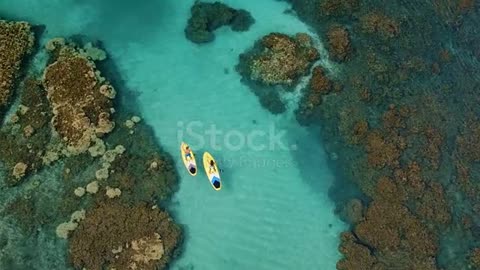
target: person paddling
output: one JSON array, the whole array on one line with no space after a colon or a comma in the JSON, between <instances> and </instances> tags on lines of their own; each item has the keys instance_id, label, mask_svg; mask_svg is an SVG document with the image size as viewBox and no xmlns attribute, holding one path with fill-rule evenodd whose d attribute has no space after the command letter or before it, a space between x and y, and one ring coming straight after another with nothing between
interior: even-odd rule
<instances>
[{"instance_id":1,"label":"person paddling","mask_svg":"<svg viewBox=\"0 0 480 270\"><path fill-rule=\"evenodd\" d=\"M191 160L191 150L188 145L185 147L185 157L187 160Z\"/></svg>"},{"instance_id":2,"label":"person paddling","mask_svg":"<svg viewBox=\"0 0 480 270\"><path fill-rule=\"evenodd\" d=\"M215 162L212 160L210 160L210 166L209 170L210 168L210 173L211 173L215 172Z\"/></svg>"}]
</instances>

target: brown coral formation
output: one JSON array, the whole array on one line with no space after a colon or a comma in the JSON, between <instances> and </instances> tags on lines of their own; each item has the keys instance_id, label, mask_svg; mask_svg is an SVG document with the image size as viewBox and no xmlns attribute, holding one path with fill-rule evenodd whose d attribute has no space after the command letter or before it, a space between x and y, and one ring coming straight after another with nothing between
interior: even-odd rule
<instances>
[{"instance_id":1,"label":"brown coral formation","mask_svg":"<svg viewBox=\"0 0 480 270\"><path fill-rule=\"evenodd\" d=\"M323 69L319 65L313 69L313 70L306 93L304 95L300 104L301 104L297 112L297 117L310 117L318 106L321 104L323 96L329 94L333 89L334 84L326 75Z\"/></svg>"},{"instance_id":2,"label":"brown coral formation","mask_svg":"<svg viewBox=\"0 0 480 270\"><path fill-rule=\"evenodd\" d=\"M347 125L340 123L338 128L346 137L347 142L364 147L366 155L359 155L355 161L365 165L353 167L354 176L362 191L374 200L367 206L365 217L347 218L350 223L355 225L353 233L344 234L340 250L345 256L337 265L337 269L437 269L435 260L438 250L438 242L435 228L448 225L452 220L446 194L441 184L432 179L431 171L436 166L424 166L439 163L439 150L442 140L440 133L434 128L419 128L416 110L402 106L390 105L375 124L376 128L371 128L368 122L361 118L351 121ZM356 205L353 200L344 211L344 216ZM346 117L351 120L356 114L347 109ZM427 139L425 143L418 144L418 138ZM343 115L341 110L338 114ZM416 148L411 149L413 144Z\"/></svg>"},{"instance_id":3,"label":"brown coral formation","mask_svg":"<svg viewBox=\"0 0 480 270\"><path fill-rule=\"evenodd\" d=\"M423 149L423 154L430 164L431 168L435 170L439 169L441 158L441 149L443 142L444 144L444 139L438 129L431 127L427 127L424 131L425 138L427 142Z\"/></svg>"},{"instance_id":4,"label":"brown coral formation","mask_svg":"<svg viewBox=\"0 0 480 270\"><path fill-rule=\"evenodd\" d=\"M364 220L357 225L350 237L344 238L340 249L345 256L337 265L338 269L359 269L353 266L359 264L366 267L360 269L437 269L435 258L438 251L436 236L432 227L437 226L448 225L451 221L448 202L442 185L426 177L419 163L412 161L406 163L400 162L403 155L409 151L407 145L413 134L425 134L431 138L436 138L434 130L426 129L425 133L420 133L407 124L415 121L405 121L411 115L411 111L403 107L390 106L388 110L383 114L382 129L368 131L364 124L360 124L361 134L367 133L365 143L368 163L371 168L392 175L393 179L382 177L377 181L375 192L368 191L370 182L366 181L360 182L363 191L374 199L367 208ZM439 139L434 139L427 145L434 145L427 147L436 149L439 144ZM437 151L431 150L434 160L438 160ZM372 253L364 253L368 248Z\"/></svg>"},{"instance_id":5,"label":"brown coral formation","mask_svg":"<svg viewBox=\"0 0 480 270\"><path fill-rule=\"evenodd\" d=\"M471 265L475 268L480 268L480 248L475 248L471 253L470 257Z\"/></svg>"},{"instance_id":6,"label":"brown coral formation","mask_svg":"<svg viewBox=\"0 0 480 270\"><path fill-rule=\"evenodd\" d=\"M448 225L452 221L452 217L449 210L449 206L446 198L445 193L443 186L439 183L431 181L427 183L423 194L418 201L416 201L415 209L418 216L423 219L425 223L440 225Z\"/></svg>"},{"instance_id":7,"label":"brown coral formation","mask_svg":"<svg viewBox=\"0 0 480 270\"><path fill-rule=\"evenodd\" d=\"M85 57L77 53L71 48L66 47L61 49L58 58L45 70L44 79L44 84L52 108L53 116L52 123L54 128L71 152L76 153L85 152L96 137L108 133L113 129L114 125L110 118L112 103L110 99L115 96L106 94L112 92L105 89L112 89L108 84L100 81L97 77L94 63L90 61Z\"/></svg>"},{"instance_id":8,"label":"brown coral formation","mask_svg":"<svg viewBox=\"0 0 480 270\"><path fill-rule=\"evenodd\" d=\"M473 121L469 123L467 131L457 137L456 142L458 153L465 161L469 162L476 161L480 161L480 151L478 151L480 144L480 123L476 122L477 121Z\"/></svg>"},{"instance_id":9,"label":"brown coral formation","mask_svg":"<svg viewBox=\"0 0 480 270\"><path fill-rule=\"evenodd\" d=\"M360 120L356 121L353 127L352 134L350 138L349 142L353 144L358 144L364 141L367 135L369 130L369 126L367 121L365 120Z\"/></svg>"},{"instance_id":10,"label":"brown coral formation","mask_svg":"<svg viewBox=\"0 0 480 270\"><path fill-rule=\"evenodd\" d=\"M366 213L364 220L357 225L353 233L343 233L340 250L345 256L337 265L337 269L436 269L434 257L437 251L437 245L434 236L421 221L404 206L405 194L399 190L395 183L388 179L384 178L378 182L377 196L370 205Z\"/></svg>"},{"instance_id":11,"label":"brown coral formation","mask_svg":"<svg viewBox=\"0 0 480 270\"><path fill-rule=\"evenodd\" d=\"M398 160L401 154L400 150L390 138L384 136L378 132L371 132L367 137L366 149L368 156L368 161L370 165L376 168L382 168L386 166L394 167L398 166Z\"/></svg>"},{"instance_id":12,"label":"brown coral formation","mask_svg":"<svg viewBox=\"0 0 480 270\"><path fill-rule=\"evenodd\" d=\"M360 18L360 22L361 24L362 30L368 33L374 33L378 34L383 37L390 38L394 37L398 35L400 31L398 23L394 20L384 14L377 12L372 12L365 15Z\"/></svg>"},{"instance_id":13,"label":"brown coral formation","mask_svg":"<svg viewBox=\"0 0 480 270\"><path fill-rule=\"evenodd\" d=\"M349 15L360 7L360 0L324 0L326 1L321 1L320 8L320 12L328 16L342 16Z\"/></svg>"},{"instance_id":14,"label":"brown coral formation","mask_svg":"<svg viewBox=\"0 0 480 270\"><path fill-rule=\"evenodd\" d=\"M25 22L8 22L0 20L0 110L2 110L7 104L13 90L15 81L18 77L21 63L25 56L29 54L34 44L34 36L30 25Z\"/></svg>"},{"instance_id":15,"label":"brown coral formation","mask_svg":"<svg viewBox=\"0 0 480 270\"><path fill-rule=\"evenodd\" d=\"M330 56L335 60L340 62L348 60L352 52L352 48L349 34L348 30L344 27L340 26L334 26L329 29L327 34L329 49Z\"/></svg>"},{"instance_id":16,"label":"brown coral formation","mask_svg":"<svg viewBox=\"0 0 480 270\"><path fill-rule=\"evenodd\" d=\"M438 0L433 2L433 6L435 11L438 15L440 17L449 24L453 25L457 24L459 19L461 19L462 15L475 10L475 6L476 0L458 0L454 1L450 0Z\"/></svg>"},{"instance_id":17,"label":"brown coral formation","mask_svg":"<svg viewBox=\"0 0 480 270\"><path fill-rule=\"evenodd\" d=\"M436 254L437 248L434 238L421 222L412 215L405 206L399 204L379 201L375 201L369 208L366 215L366 221L358 225L355 231L358 238L366 243L376 251L376 256L379 260L384 265L383 269L437 269L433 258Z\"/></svg>"},{"instance_id":18,"label":"brown coral formation","mask_svg":"<svg viewBox=\"0 0 480 270\"><path fill-rule=\"evenodd\" d=\"M299 78L307 73L313 62L317 60L319 56L318 52L313 46L311 38L306 34L298 34L294 37L279 33L272 33L263 37L259 43L261 48L258 54L252 56L248 64L250 68L250 78L268 85L282 84L290 86L297 82Z\"/></svg>"},{"instance_id":19,"label":"brown coral formation","mask_svg":"<svg viewBox=\"0 0 480 270\"><path fill-rule=\"evenodd\" d=\"M80 222L78 227L73 233L70 239L70 246L69 250L71 261L75 267L96 270L104 269L104 267L119 269L164 269L168 261L174 254L175 248L180 240L180 230L167 213L151 206L143 205L130 206L113 201L109 201L101 204L86 212L85 220Z\"/></svg>"},{"instance_id":20,"label":"brown coral formation","mask_svg":"<svg viewBox=\"0 0 480 270\"><path fill-rule=\"evenodd\" d=\"M378 267L378 262L376 257L372 253L368 246L364 245L357 239L353 233L349 232L344 232L341 236L341 244L339 250L344 256L337 264L337 269L340 270L365 269L373 269L378 270L383 269Z\"/></svg>"},{"instance_id":21,"label":"brown coral formation","mask_svg":"<svg viewBox=\"0 0 480 270\"><path fill-rule=\"evenodd\" d=\"M310 80L309 87L311 90L310 97L311 95L311 100L315 102L315 103L320 102L318 96L325 95L331 92L333 85L332 81L326 76L324 70L320 67L318 66L313 69L313 73L311 78Z\"/></svg>"},{"instance_id":22,"label":"brown coral formation","mask_svg":"<svg viewBox=\"0 0 480 270\"><path fill-rule=\"evenodd\" d=\"M480 188L477 181L480 174L480 130L478 122L478 78L464 75L478 73L478 64L462 68L462 59L478 56L475 12L478 8L477 1L458 1L442 0L421 6L397 2L381 6L374 2L364 0L355 11L343 1L318 1L320 10L312 10L312 2L292 1L296 13L326 39L333 27L344 27L355 42L355 54L351 54L349 60L342 63L342 72L337 76L342 79L343 91L327 96L307 123L321 126L323 140L328 142L328 152L337 154L340 158L335 161L342 179L344 175L354 184L349 187L341 180L335 188L340 190L359 189L367 197L364 220L357 223L351 219L352 230L343 235L340 250L345 257L336 265L338 269L474 269L469 248L478 247L479 240ZM444 36L451 36L458 49L453 53L444 44ZM343 198L337 202L340 210L348 198Z\"/></svg>"}]
</instances>

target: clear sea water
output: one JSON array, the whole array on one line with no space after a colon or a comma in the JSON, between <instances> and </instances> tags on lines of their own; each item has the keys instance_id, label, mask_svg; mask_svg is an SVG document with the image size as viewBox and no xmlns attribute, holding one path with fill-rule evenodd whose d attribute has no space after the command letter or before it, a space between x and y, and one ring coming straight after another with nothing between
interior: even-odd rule
<instances>
[{"instance_id":1,"label":"clear sea water","mask_svg":"<svg viewBox=\"0 0 480 270\"><path fill-rule=\"evenodd\" d=\"M223 2L234 8L247 9L257 21L249 31L241 33L231 31L228 27L217 29L215 42L203 45L194 44L185 38L184 29L194 1L154 0L137 1L59 0L40 1L30 0L0 0L0 8L8 17L46 25L44 40L59 36L84 35L89 38L101 40L111 58L116 64L127 89L137 94L137 105L145 122L152 126L162 146L178 160L176 165L181 177L179 190L174 197L170 209L177 221L186 227L186 236L183 254L172 264L172 269L214 270L219 269L333 269L340 256L338 251L339 235L346 227L334 213L334 206L327 194L334 176L327 166L327 157L317 136L297 124L292 111L276 117L263 109L255 96L240 81L240 77L234 70L239 55L263 35L277 31L285 33L310 32L307 26L292 15L283 12L290 7L286 2L271 0L258 1L232 0ZM201 170L196 178L189 176L180 160L179 144L182 139L191 144L200 163L203 151L209 151L218 161L222 170L223 188L221 192L214 191ZM336 72L325 58L321 64ZM213 143L210 133L213 128L218 132ZM263 144L267 147L263 150L256 149ZM295 103L296 94L290 96ZM317 40L320 50L322 40Z\"/></svg>"}]
</instances>

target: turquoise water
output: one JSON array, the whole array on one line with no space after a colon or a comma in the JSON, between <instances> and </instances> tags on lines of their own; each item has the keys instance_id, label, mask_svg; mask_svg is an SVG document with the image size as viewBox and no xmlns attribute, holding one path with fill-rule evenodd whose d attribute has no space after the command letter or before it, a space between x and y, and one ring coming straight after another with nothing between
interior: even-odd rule
<instances>
[{"instance_id":1,"label":"turquoise water","mask_svg":"<svg viewBox=\"0 0 480 270\"><path fill-rule=\"evenodd\" d=\"M127 88L135 91L139 108L146 123L152 126L162 145L179 161L176 165L181 177L180 187L170 208L178 222L186 226L186 240L182 255L173 265L172 269L276 269L334 269L340 255L338 251L339 234L346 226L333 214L334 206L326 194L333 180L333 174L327 167L324 151L317 138L312 138L310 132L297 124L291 111L275 117L261 107L256 97L240 81L240 77L234 70L239 55L263 35L276 31L292 34L298 32L310 32L308 28L295 17L284 13L289 7L287 3L278 1L223 1L234 8L247 9L257 21L250 30L242 33L233 32L227 26L216 31L216 41L199 47L187 40L183 32L193 1L156 1L134 2L98 1L56 0L43 5L33 1L0 1L0 10L7 10L9 17L28 20L33 23L45 24L47 28L45 38L81 34L101 41L116 64ZM222 170L223 188L221 192L214 191L201 170L196 178L189 176L180 160L179 147L180 140L187 140L195 151L200 164L202 151L209 151L218 161ZM209 132L213 129L220 132L213 143ZM321 63L334 72L327 59ZM294 92L290 97L293 104L297 97ZM263 150L256 149L262 145L267 147ZM269 138L269 132L277 135Z\"/></svg>"}]
</instances>

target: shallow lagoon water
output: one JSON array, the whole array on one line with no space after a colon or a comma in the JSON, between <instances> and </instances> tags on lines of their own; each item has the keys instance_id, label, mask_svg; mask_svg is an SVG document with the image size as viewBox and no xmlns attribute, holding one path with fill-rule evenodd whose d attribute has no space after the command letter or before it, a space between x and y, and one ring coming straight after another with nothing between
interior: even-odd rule
<instances>
[{"instance_id":1,"label":"shallow lagoon water","mask_svg":"<svg viewBox=\"0 0 480 270\"><path fill-rule=\"evenodd\" d=\"M133 3L129 1L51 1L47 4L39 4L35 1L20 0L13 3L0 2L0 7L9 17L46 25L45 39L58 36L84 35L89 38L101 40L124 80L125 88L133 90L137 95L137 104L146 123L152 126L163 147L177 159L177 168L181 177L179 190L174 197L170 209L177 221L185 226L186 239L181 257L173 264L172 269L333 269L340 255L338 251L339 234L346 226L333 214L334 206L327 194L333 180L333 174L327 167L324 151L317 138L312 138L310 132L297 124L291 111L276 117L263 109L257 99L241 81L234 68L238 60L238 56L263 35L277 31L285 33L309 32L308 28L295 17L283 12L289 8L288 3L277 1L224 1L227 5L248 10L257 21L248 32L238 33L224 27L218 30L214 42L199 46L187 40L183 32L193 1L149 1ZM215 192L201 170L196 177L189 176L181 162L178 146L181 140L188 141L196 152L198 165L204 150L213 154L223 171L223 187L221 192ZM215 129L217 136L210 135ZM325 59L322 64L329 65Z\"/></svg>"}]
</instances>

